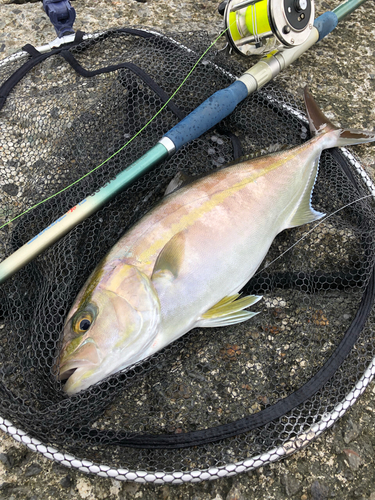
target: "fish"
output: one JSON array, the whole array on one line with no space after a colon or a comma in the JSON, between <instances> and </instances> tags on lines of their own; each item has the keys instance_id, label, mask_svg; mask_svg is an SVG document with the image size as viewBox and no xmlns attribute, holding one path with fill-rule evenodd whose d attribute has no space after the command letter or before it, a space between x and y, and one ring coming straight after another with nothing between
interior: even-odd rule
<instances>
[{"instance_id":1,"label":"fish","mask_svg":"<svg viewBox=\"0 0 375 500\"><path fill-rule=\"evenodd\" d=\"M319 159L323 149L375 141L375 132L339 128L332 124L319 107L306 87L304 93L306 110L310 125L311 139L298 146L249 160L239 161L193 181L172 191L126 232L92 272L76 298L67 316L62 333L61 353L58 357L58 379L64 381L63 390L69 395L77 394L117 372L131 366L155 353L194 328L219 327L249 320L258 312L247 309L260 301L261 296L242 296L239 292L255 273L266 255L274 239L281 231L320 220L325 215L312 207L311 198L318 172Z\"/></svg>"}]
</instances>

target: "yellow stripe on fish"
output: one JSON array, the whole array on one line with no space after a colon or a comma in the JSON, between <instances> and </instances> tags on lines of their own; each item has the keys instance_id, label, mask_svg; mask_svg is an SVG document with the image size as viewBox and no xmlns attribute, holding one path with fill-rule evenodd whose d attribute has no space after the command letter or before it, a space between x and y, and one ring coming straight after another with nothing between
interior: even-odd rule
<instances>
[{"instance_id":1,"label":"yellow stripe on fish","mask_svg":"<svg viewBox=\"0 0 375 500\"><path fill-rule=\"evenodd\" d=\"M324 215L311 207L311 197L318 169L319 158L322 150L347 144L375 141L375 133L336 129L319 109L309 93L305 90L305 100L312 139L295 148L233 165L202 178L168 196L128 231L101 262L86 283L73 304L65 322L59 368L61 381L67 379L64 389L69 394L74 394L149 356L195 327L219 327L248 320L257 313L246 310L261 298L256 296L240 297L239 292L260 266L275 236L285 229L317 220Z\"/></svg>"},{"instance_id":2,"label":"yellow stripe on fish","mask_svg":"<svg viewBox=\"0 0 375 500\"><path fill-rule=\"evenodd\" d=\"M194 225L196 221L216 207L249 185L270 172L279 168L298 154L295 149L285 154L285 157L279 158L275 155L275 161L263 167L264 158L260 158L251 162L252 171L249 172L247 177L227 188L210 195L205 195L210 197L201 205L193 209L183 216L175 223L171 225L167 233L163 234L163 237L137 255L137 260L141 263L150 263L152 258L156 252L160 251L160 247L164 245L165 240L168 240L181 231L186 229ZM219 177L223 173L227 174L224 169L209 176L214 183L215 177ZM194 189L196 183L193 183L185 189ZM181 204L176 211L186 207ZM169 195L178 197L179 192ZM201 183L203 179L200 179L196 182ZM235 165L229 168L236 168ZM158 222L162 223L163 219ZM248 164L245 160L244 164Z\"/></svg>"}]
</instances>

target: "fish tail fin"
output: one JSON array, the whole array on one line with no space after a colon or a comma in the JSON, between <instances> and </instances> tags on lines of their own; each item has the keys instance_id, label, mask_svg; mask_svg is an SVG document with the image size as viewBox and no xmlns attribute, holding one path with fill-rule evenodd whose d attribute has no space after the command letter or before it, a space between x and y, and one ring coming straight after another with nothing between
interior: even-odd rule
<instances>
[{"instance_id":1,"label":"fish tail fin","mask_svg":"<svg viewBox=\"0 0 375 500\"><path fill-rule=\"evenodd\" d=\"M333 131L337 131L335 144L331 145L339 147L364 143L375 141L375 132L371 131L351 129L342 129L334 125L324 114L306 87L305 86L304 93L305 104L309 122L311 135L313 136L326 133Z\"/></svg>"}]
</instances>

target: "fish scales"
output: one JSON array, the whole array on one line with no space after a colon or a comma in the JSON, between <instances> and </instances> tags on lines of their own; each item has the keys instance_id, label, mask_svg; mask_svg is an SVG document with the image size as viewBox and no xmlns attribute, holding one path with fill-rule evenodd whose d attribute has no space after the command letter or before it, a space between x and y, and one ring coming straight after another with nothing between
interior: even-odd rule
<instances>
[{"instance_id":1,"label":"fish scales","mask_svg":"<svg viewBox=\"0 0 375 500\"><path fill-rule=\"evenodd\" d=\"M171 238L183 230L185 234L185 258L181 264L178 281L174 283L173 290L156 286L164 316L168 316L180 306L173 298L179 288L186 290L196 287L194 293L197 299L189 305L202 314L226 295L231 295L241 289L261 263L276 234L286 227L295 207L295 199L302 195L302 190L296 190L294 181L302 170L307 177L310 158L306 145L294 150L273 156L273 160L262 158L229 167L196 182L172 194L160 205L153 210L131 231L118 244L108 256L108 260L117 259L135 265L150 277L159 253ZM216 259L202 260L202 252ZM229 273L232 277L230 283L222 282ZM302 157L306 157L304 169L300 165ZM255 220L256 224L249 226L249 220ZM287 162L288 169L280 168ZM186 316L191 317L185 305ZM258 247L263 249L260 253Z\"/></svg>"},{"instance_id":2,"label":"fish scales","mask_svg":"<svg viewBox=\"0 0 375 500\"><path fill-rule=\"evenodd\" d=\"M319 158L322 150L340 145L374 141L375 136L372 132L343 130L334 127L319 109L309 93L305 90L305 100L313 138L297 147L252 160L244 160L201 178L167 196L123 236L93 272L76 299L68 315L63 332L63 344L60 357L60 379L68 379L63 389L69 394L74 394L112 374L154 353L196 326L204 327L229 325L248 320L255 315L247 309L261 298L254 296L240 297L238 293L257 270L277 234L285 229L317 220L324 215L311 208L311 197L318 169Z\"/></svg>"},{"instance_id":3,"label":"fish scales","mask_svg":"<svg viewBox=\"0 0 375 500\"><path fill-rule=\"evenodd\" d=\"M156 258L167 242L176 234L200 223L203 228L216 231L216 236L221 246L225 244L222 233L235 232L241 227L248 225L243 216L253 216L263 211L270 220L274 217L274 209L266 211L273 202L274 207L281 206L280 212L286 212L284 200L279 197L278 192L273 193L268 190L277 183L284 192L284 197L288 200L301 194L295 192L291 180L300 170L300 157L306 147L302 146L291 153L275 156L275 161L270 165L270 159L262 158L232 166L214 173L171 195L144 217L109 253L106 260L129 258L128 263L136 264L146 273L152 272ZM280 166L289 159L288 170L284 169L280 173ZM225 220L237 225L231 227L225 226ZM266 189L267 197L263 196Z\"/></svg>"}]
</instances>

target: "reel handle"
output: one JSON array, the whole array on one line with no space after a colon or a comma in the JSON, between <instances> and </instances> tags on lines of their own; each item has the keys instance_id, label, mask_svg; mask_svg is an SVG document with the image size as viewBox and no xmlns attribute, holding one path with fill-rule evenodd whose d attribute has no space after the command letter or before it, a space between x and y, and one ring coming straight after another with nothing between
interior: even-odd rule
<instances>
[{"instance_id":1,"label":"reel handle","mask_svg":"<svg viewBox=\"0 0 375 500\"><path fill-rule=\"evenodd\" d=\"M221 16L224 16L225 9L228 2L228 0L225 0L221 2L218 7L218 11Z\"/></svg>"}]
</instances>

